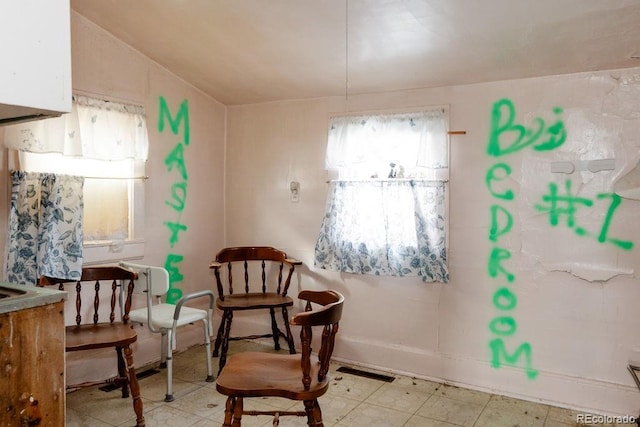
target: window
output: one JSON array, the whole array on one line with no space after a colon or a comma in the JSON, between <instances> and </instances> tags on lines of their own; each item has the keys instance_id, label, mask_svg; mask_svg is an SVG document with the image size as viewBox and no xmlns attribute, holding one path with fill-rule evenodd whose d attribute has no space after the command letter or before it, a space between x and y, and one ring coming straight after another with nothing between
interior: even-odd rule
<instances>
[{"instance_id":1,"label":"window","mask_svg":"<svg viewBox=\"0 0 640 427\"><path fill-rule=\"evenodd\" d=\"M41 172L80 176L84 177L83 204L84 264L88 264L143 256L144 183L139 178L144 177L148 146L145 116L142 107L101 100L83 96L74 96L73 112L54 119L49 119L7 127L5 131L5 145L19 151L17 168L29 172Z\"/></svg>"},{"instance_id":2,"label":"window","mask_svg":"<svg viewBox=\"0 0 640 427\"><path fill-rule=\"evenodd\" d=\"M325 214L315 249L315 265L322 268L352 273L399 276L417 276L428 282L448 282L446 235L446 187L448 179L448 141L446 111L438 110L375 115L339 116L330 119L325 166L337 179L330 182Z\"/></svg>"}]
</instances>

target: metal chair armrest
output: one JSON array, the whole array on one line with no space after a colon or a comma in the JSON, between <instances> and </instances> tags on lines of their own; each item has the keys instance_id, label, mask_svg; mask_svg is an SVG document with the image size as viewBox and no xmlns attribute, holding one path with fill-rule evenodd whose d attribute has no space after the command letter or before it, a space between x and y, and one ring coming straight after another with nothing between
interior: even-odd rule
<instances>
[{"instance_id":1,"label":"metal chair armrest","mask_svg":"<svg viewBox=\"0 0 640 427\"><path fill-rule=\"evenodd\" d=\"M173 318L174 318L172 328L174 337L177 325L182 307L185 303L191 300L204 297L209 297L209 306L207 310L209 318L209 335L212 335L211 319L215 297L214 293L210 290L202 290L200 291L194 292L184 296L177 302Z\"/></svg>"},{"instance_id":2,"label":"metal chair armrest","mask_svg":"<svg viewBox=\"0 0 640 427\"><path fill-rule=\"evenodd\" d=\"M195 299L207 296L209 297L209 309L212 309L215 297L215 296L211 290L203 290L197 292L191 293L182 297L176 304L176 309L174 313L174 320L177 320L179 317L180 311L185 302Z\"/></svg>"}]
</instances>

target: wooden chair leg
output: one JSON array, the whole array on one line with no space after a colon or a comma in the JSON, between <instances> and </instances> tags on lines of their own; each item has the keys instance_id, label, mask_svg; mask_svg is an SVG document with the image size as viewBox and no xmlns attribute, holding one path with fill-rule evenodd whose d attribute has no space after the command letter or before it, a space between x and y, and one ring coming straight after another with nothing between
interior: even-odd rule
<instances>
[{"instance_id":1,"label":"wooden chair leg","mask_svg":"<svg viewBox=\"0 0 640 427\"><path fill-rule=\"evenodd\" d=\"M224 311L222 317L217 333L216 338L214 345L214 349L212 355L212 357L218 357L219 355L219 350L222 343L222 339L225 327L226 316Z\"/></svg>"},{"instance_id":2,"label":"wooden chair leg","mask_svg":"<svg viewBox=\"0 0 640 427\"><path fill-rule=\"evenodd\" d=\"M272 330L273 339L274 343L274 347L276 351L280 350L280 346L279 341L280 332L275 318L275 312L274 308L269 309L270 313Z\"/></svg>"},{"instance_id":3,"label":"wooden chair leg","mask_svg":"<svg viewBox=\"0 0 640 427\"><path fill-rule=\"evenodd\" d=\"M308 400L304 401L305 411L307 414L307 423L309 427L324 427L322 419L322 415L320 407L317 398L313 400Z\"/></svg>"},{"instance_id":4,"label":"wooden chair leg","mask_svg":"<svg viewBox=\"0 0 640 427\"><path fill-rule=\"evenodd\" d=\"M232 427L241 427L241 420L243 412L243 398L241 397L237 397L235 402L233 414L233 418Z\"/></svg>"},{"instance_id":5,"label":"wooden chair leg","mask_svg":"<svg viewBox=\"0 0 640 427\"><path fill-rule=\"evenodd\" d=\"M231 424L233 416L235 404L235 398L231 397L228 397L226 402L225 409L225 416L223 424L223 427L231 427Z\"/></svg>"},{"instance_id":6,"label":"wooden chair leg","mask_svg":"<svg viewBox=\"0 0 640 427\"><path fill-rule=\"evenodd\" d=\"M286 334L286 338L288 343L289 349L290 354L294 354L296 353L294 340L289 321L288 311L286 307L282 307L282 313L284 321Z\"/></svg>"},{"instance_id":7,"label":"wooden chair leg","mask_svg":"<svg viewBox=\"0 0 640 427\"><path fill-rule=\"evenodd\" d=\"M136 427L145 427L145 420L143 414L143 403L140 394L140 387L136 376L135 367L133 359L133 353L131 347L129 346L124 348L124 354L126 358L127 368L133 403L134 410L136 414Z\"/></svg>"},{"instance_id":8,"label":"wooden chair leg","mask_svg":"<svg viewBox=\"0 0 640 427\"><path fill-rule=\"evenodd\" d=\"M130 394L129 393L129 383L126 364L123 356L122 349L118 347L116 350L117 355L118 381L121 385L122 394L122 398L128 398Z\"/></svg>"},{"instance_id":9,"label":"wooden chair leg","mask_svg":"<svg viewBox=\"0 0 640 427\"><path fill-rule=\"evenodd\" d=\"M233 317L233 310L226 310L223 316L223 321L225 325L225 328L223 332L222 339L221 350L219 362L219 368L218 375L222 370L226 363L226 359L228 350L230 334L230 330Z\"/></svg>"}]
</instances>

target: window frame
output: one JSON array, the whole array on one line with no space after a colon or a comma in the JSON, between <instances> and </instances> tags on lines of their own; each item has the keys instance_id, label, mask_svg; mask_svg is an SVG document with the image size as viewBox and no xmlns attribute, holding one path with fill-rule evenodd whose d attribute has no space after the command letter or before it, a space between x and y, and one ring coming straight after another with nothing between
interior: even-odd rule
<instances>
[{"instance_id":1,"label":"window frame","mask_svg":"<svg viewBox=\"0 0 640 427\"><path fill-rule=\"evenodd\" d=\"M140 170L140 165L134 164L134 178L130 178L129 189L129 238L122 241L89 241L83 243L83 256L85 265L91 265L124 260L138 260L144 258L145 252L146 237L145 230L145 185L144 183L147 178L144 174L144 167Z\"/></svg>"},{"instance_id":2,"label":"window frame","mask_svg":"<svg viewBox=\"0 0 640 427\"><path fill-rule=\"evenodd\" d=\"M425 176L409 178L370 178L346 179L341 177L341 172L339 168L330 169L326 169L329 180L328 179L327 184L333 181L378 181L385 182L396 181L400 179L419 181L441 182L444 187L444 218L445 248L447 255L445 264L448 269L450 265L450 187L451 156L450 119L450 111L448 105L440 105L436 106L425 106L409 108L397 109L355 111L336 113L330 113L327 119L327 123L331 123L331 120L336 117L388 115L408 113L413 113L426 111L442 110L446 129L446 142L447 168L431 169L429 176Z\"/></svg>"},{"instance_id":3,"label":"window frame","mask_svg":"<svg viewBox=\"0 0 640 427\"><path fill-rule=\"evenodd\" d=\"M103 240L83 241L83 264L88 265L104 264L122 260L138 260L144 258L146 241L145 226L145 187L145 183L148 178L146 174L146 160L135 159L133 163L133 178L119 178L129 180L128 191L129 202L128 206L129 212L128 238L123 240ZM104 101L144 108L143 103L134 103L104 96L80 92L73 95L75 96L92 98L98 101ZM8 170L20 170L20 150L8 147L7 152L7 162Z\"/></svg>"}]
</instances>

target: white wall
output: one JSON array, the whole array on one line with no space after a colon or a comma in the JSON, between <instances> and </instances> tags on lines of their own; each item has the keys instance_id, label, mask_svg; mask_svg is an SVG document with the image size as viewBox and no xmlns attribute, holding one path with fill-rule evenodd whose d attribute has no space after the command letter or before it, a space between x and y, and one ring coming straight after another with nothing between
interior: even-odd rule
<instances>
[{"instance_id":1,"label":"white wall","mask_svg":"<svg viewBox=\"0 0 640 427\"><path fill-rule=\"evenodd\" d=\"M74 91L117 100L145 105L150 147L146 170L149 179L145 181L145 258L135 261L155 265L164 265L169 254L184 256L183 261L173 264L185 278L176 285L185 293L205 288L213 289L212 277L209 273L208 265L216 251L223 246L223 208L225 107L188 84L74 12L72 16L72 66ZM70 383L88 380L95 376L104 377L104 369L115 359L110 351L104 358L104 365L73 361L79 357L86 359L86 355L69 355L67 375ZM177 164L173 162L171 170L164 162L177 144L183 144L187 183L183 209L179 212L165 202L177 203L172 196L172 185L184 182ZM163 132L159 128L160 96L165 99L172 117L176 118L182 102L186 99L188 106L190 135L189 144L185 145L184 122L180 124L177 134L173 133L167 119ZM137 367L159 358L159 340L140 327L138 341L134 355ZM184 348L204 341L200 324L178 333L178 348ZM170 245L171 232L165 222L178 222L188 228L180 233L174 245ZM206 366L203 359L203 379L206 374ZM138 299L137 305L144 305L144 299Z\"/></svg>"},{"instance_id":2,"label":"white wall","mask_svg":"<svg viewBox=\"0 0 640 427\"><path fill-rule=\"evenodd\" d=\"M611 414L637 414L640 395L626 367L629 359L640 359L640 316L636 308L640 295L638 277L640 234L637 218L640 201L626 200L612 213L605 238L615 237L635 243L635 249L625 251L609 241L597 241L613 199L597 195L612 192L612 183L633 168L640 156L640 69L636 69L379 94L282 102L229 107L227 127L226 245L261 244L278 246L305 263L292 294L299 288L334 288L345 294L346 302L335 356L339 359L532 400ZM330 113L437 105L450 104L450 129L467 131L465 136L451 136L450 215L450 284L427 284L411 278L360 276L321 270L313 266L314 247L324 210L328 175L323 169L327 121ZM514 122L533 129L538 116L545 121L543 134L533 145L540 144L556 131L566 130L566 143L553 151L536 151L530 146L512 154L495 157L487 154L493 105L503 98L511 101L516 113ZM554 182L564 196L566 178L573 184L573 193L592 201L593 207L577 206L576 225L569 226L564 215L556 226L550 225L549 214L537 210ZM500 337L489 328L491 320L504 315L514 320L517 329L503 340L509 354L523 344L531 346L531 364L522 355L510 362L498 356L499 367L492 367L490 341ZM615 158L615 170L595 173L580 171L570 175L549 172L552 161L604 159ZM494 203L510 212L514 226L494 243L489 238ZM510 283L504 274L489 275L489 259L493 246L506 250L511 257L500 264L516 277ZM505 181L486 181L487 172L498 162L508 165L512 171ZM494 305L494 292L504 286L518 302L507 309L504 298ZM299 203L290 203L288 185L293 180L301 182ZM489 185L499 193L511 188L516 198L508 202L492 196ZM249 317L238 319L235 327L247 329L259 320ZM502 132L500 143L505 150L517 132ZM578 236L575 226L581 226L591 234ZM508 123L504 109L497 127ZM497 217L499 229L505 226L504 217Z\"/></svg>"},{"instance_id":3,"label":"white wall","mask_svg":"<svg viewBox=\"0 0 640 427\"><path fill-rule=\"evenodd\" d=\"M147 168L146 231L146 262L163 265L169 252L185 256L180 266L185 291L212 285L207 265L214 253L224 245L265 244L279 247L305 262L296 278L291 294L302 288L334 288L344 293L347 300L335 357L355 363L571 407L612 414L637 414L638 392L625 368L629 359L640 359L639 317L635 308L640 298L637 273L640 238L636 217L639 202L626 200L614 211L607 236L631 241L637 246L629 252L597 239L611 201L596 194L610 192L613 182L630 170L640 157L640 69L554 77L360 96L273 103L228 108L211 99L74 13L72 17L73 87L77 91L146 105L151 145ZM322 169L329 113L449 104L451 130L465 130L467 135L451 137L450 214L450 284L427 284L407 278L353 276L313 268L313 250L325 204L327 173ZM487 154L493 104L506 97L516 108L516 122L531 127L536 117L543 117L549 126L559 119L567 131L567 141L555 151L537 152L530 147L498 159ZM184 98L189 102L191 140L184 153L188 176L188 197L181 217L166 203L180 174L165 167L165 158L183 137L158 130L159 96L164 97L174 115ZM594 235L578 236L563 217L557 226L549 225L549 216L536 210L553 181L563 190L566 177L572 181L574 191L595 203L591 208L580 207L576 222ZM491 320L503 314L516 320L517 330L504 341L510 353L523 343L531 345L531 367L538 375L529 379L524 358L492 368L489 342L497 336L488 328ZM616 158L615 171L562 175L549 173L550 161L609 158ZM486 179L487 170L500 161L513 168L510 178L494 183L497 190L512 189L516 199L504 203L490 194ZM502 205L513 215L513 228L494 243L489 240L491 205ZM516 276L513 282L489 275L489 256L494 245L512 254L502 265ZM157 358L156 341L142 330L135 354L138 366ZM517 297L517 307L503 313L493 305L494 292L505 286ZM171 249L166 221L178 220L189 227ZM288 185L293 180L301 182L300 203L290 203ZM80 371L78 363L66 372L86 381L98 363ZM200 331L192 330L177 343L183 347L200 341ZM233 327L246 328L258 319L238 317ZM6 152L2 152L2 172L7 176ZM0 220L6 224L6 210L0 210ZM562 107L562 114L553 114L553 107ZM225 125L227 130L225 175Z\"/></svg>"}]
</instances>

